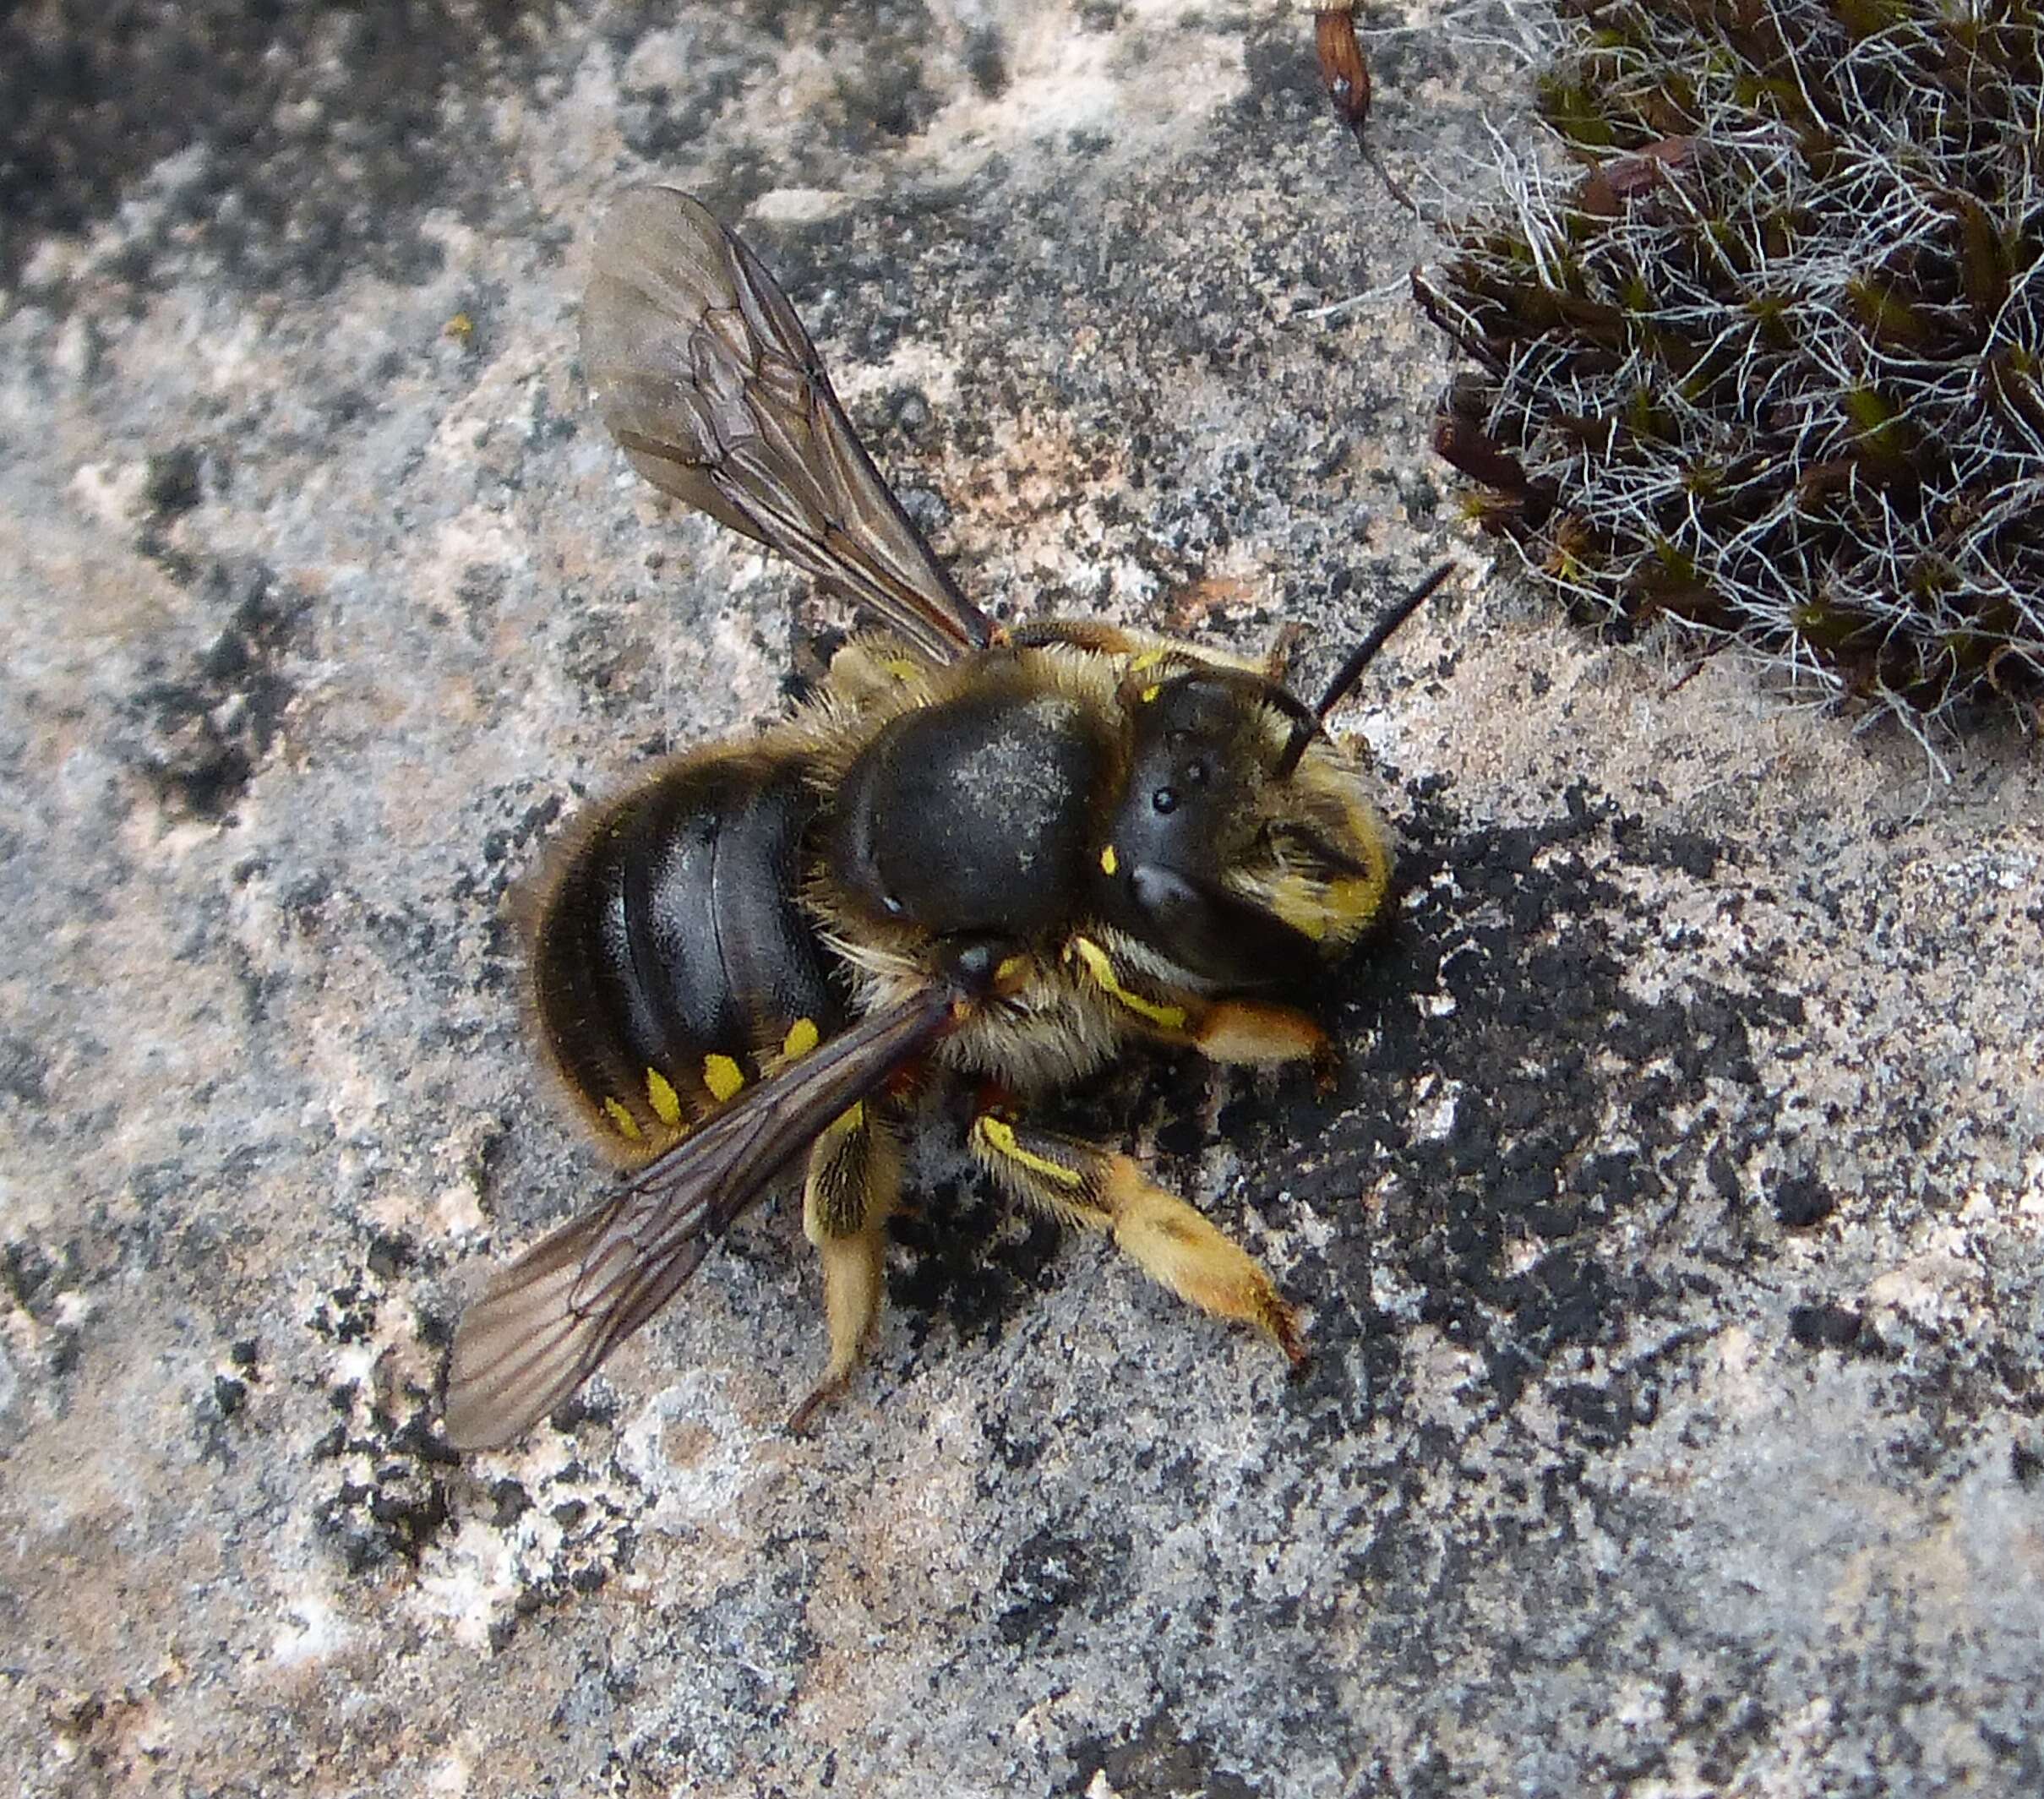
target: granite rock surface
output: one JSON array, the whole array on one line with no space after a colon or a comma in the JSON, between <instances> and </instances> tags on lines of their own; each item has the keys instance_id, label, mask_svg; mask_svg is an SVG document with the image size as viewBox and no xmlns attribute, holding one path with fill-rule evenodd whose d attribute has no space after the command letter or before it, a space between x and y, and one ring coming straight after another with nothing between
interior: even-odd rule
<instances>
[{"instance_id":1,"label":"granite rock surface","mask_svg":"<svg viewBox=\"0 0 2044 1799\"><path fill-rule=\"evenodd\" d=\"M1736 662L1599 641L1551 618L1464 534L1425 433L1446 359L1402 290L1428 243L1326 112L1301 18L1264 0L810 0L321 8L41 3L0 30L0 1743L28 1793L1296 1796L2036 1793L2044 1718L2044 800L2036 749L2012 730L1942 754L1836 717ZM1348 718L1375 750L1404 843L1398 925L1319 1000L1348 1056L1336 1093L1153 1057L1072 1103L1257 1250L1308 1316L1309 1374L1153 1290L1105 1246L1027 1224L961 1172L941 1108L919 1153L871 1366L812 1439L780 1428L820 1362L818 1276L788 1207L762 1210L571 1409L511 1452L456 1458L438 1436L435 1387L450 1325L487 1266L597 1191L602 1167L540 1080L521 1024L511 896L565 820L661 752L745 730L785 703L834 618L793 575L637 483L588 412L575 340L590 226L620 185L655 176L689 187L746 230L808 320L861 430L969 591L1005 617L1090 613L1256 651L1293 620L1309 687L1395 589L1447 554L1460 579L1397 640ZM1379 150L1425 210L1476 202L1523 81L1511 11L1420 5L1369 13Z\"/></svg>"}]
</instances>

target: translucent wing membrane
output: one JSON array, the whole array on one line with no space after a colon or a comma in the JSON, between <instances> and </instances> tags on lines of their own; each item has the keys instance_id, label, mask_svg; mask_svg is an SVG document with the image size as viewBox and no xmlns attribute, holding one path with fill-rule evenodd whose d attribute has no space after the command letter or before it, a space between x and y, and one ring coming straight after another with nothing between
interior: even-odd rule
<instances>
[{"instance_id":1,"label":"translucent wing membrane","mask_svg":"<svg viewBox=\"0 0 2044 1799\"><path fill-rule=\"evenodd\" d=\"M581 330L586 373L606 423L637 470L657 486L784 555L940 662L991 641L989 621L959 592L880 476L853 430L795 312L749 248L696 201L672 188L644 186L620 196L597 234Z\"/></svg>"},{"instance_id":2,"label":"translucent wing membrane","mask_svg":"<svg viewBox=\"0 0 2044 1799\"><path fill-rule=\"evenodd\" d=\"M541 1241L497 1278L463 1317L450 1352L445 1404L446 1436L457 1448L487 1448L511 1442L570 1394L621 1342L653 1316L695 1269L715 1241L760 1197L773 1178L834 1119L926 1049L956 1019L952 989L935 989L869 1017L737 1098L605 1200Z\"/></svg>"}]
</instances>

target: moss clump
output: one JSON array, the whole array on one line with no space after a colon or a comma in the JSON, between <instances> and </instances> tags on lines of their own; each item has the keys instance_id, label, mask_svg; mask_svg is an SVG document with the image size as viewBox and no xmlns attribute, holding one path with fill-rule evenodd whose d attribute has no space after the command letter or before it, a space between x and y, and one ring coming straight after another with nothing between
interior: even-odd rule
<instances>
[{"instance_id":1,"label":"moss clump","mask_svg":"<svg viewBox=\"0 0 2044 1799\"><path fill-rule=\"evenodd\" d=\"M1473 515L1523 546L1529 563L1594 616L1676 619L1710 639L1740 641L1874 703L1956 717L1960 703L1996 691L2036 708L2044 687L2044 9L2018 0L1563 0L1565 46L1539 81L1540 112L1578 168L1562 177L1514 165L1505 208L1455 232L1442 266L1414 277L1420 303L1475 365L1450 388L1436 436L1441 451L1477 482Z\"/></svg>"}]
</instances>

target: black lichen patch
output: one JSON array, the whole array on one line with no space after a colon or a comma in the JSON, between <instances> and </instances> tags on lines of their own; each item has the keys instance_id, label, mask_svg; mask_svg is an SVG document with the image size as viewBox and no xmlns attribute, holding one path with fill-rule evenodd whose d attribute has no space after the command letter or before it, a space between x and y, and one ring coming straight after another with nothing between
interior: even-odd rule
<instances>
[{"instance_id":1,"label":"black lichen patch","mask_svg":"<svg viewBox=\"0 0 2044 1799\"><path fill-rule=\"evenodd\" d=\"M1777 1219L1785 1229L1811 1229L1827 1220L1837 1208L1837 1196L1812 1176L1806 1174L1787 1176L1778 1183L1771 1197Z\"/></svg>"},{"instance_id":2,"label":"black lichen patch","mask_svg":"<svg viewBox=\"0 0 2044 1799\"><path fill-rule=\"evenodd\" d=\"M203 497L204 455L197 446L187 444L151 454L148 460L144 494L151 509L163 515L177 515L197 507Z\"/></svg>"},{"instance_id":3,"label":"black lichen patch","mask_svg":"<svg viewBox=\"0 0 2044 1799\"><path fill-rule=\"evenodd\" d=\"M431 1397L417 1382L392 1378L380 1371L367 1389L352 1380L336 1384L326 1395L335 1420L311 1447L311 1460L331 1467L336 1477L313 1505L314 1529L352 1575L366 1573L397 1557L415 1563L450 1520L450 1482L458 1458L437 1434L431 1415ZM361 1284L349 1284L323 1303L312 1324L315 1332L342 1344L362 1341L373 1308Z\"/></svg>"},{"instance_id":4,"label":"black lichen patch","mask_svg":"<svg viewBox=\"0 0 2044 1799\"><path fill-rule=\"evenodd\" d=\"M259 563L237 567L215 562L204 577L206 601L225 620L210 646L180 676L147 681L129 701L128 714L142 734L134 758L167 810L214 820L229 815L277 739L296 688L284 668L308 602L279 585L270 570Z\"/></svg>"},{"instance_id":5,"label":"black lichen patch","mask_svg":"<svg viewBox=\"0 0 2044 1799\"><path fill-rule=\"evenodd\" d=\"M1020 1217L979 1178L937 1181L890 1220L891 1239L908 1253L908 1267L890 1271L890 1305L907 1315L918 1348L938 1324L967 1340L997 1341L1014 1317L1027 1311L1053 1273L1063 1235L1055 1224L1041 1218Z\"/></svg>"},{"instance_id":6,"label":"black lichen patch","mask_svg":"<svg viewBox=\"0 0 2044 1799\"><path fill-rule=\"evenodd\" d=\"M12 284L43 236L81 233L108 217L170 158L190 166L125 267L138 286L149 285L155 254L169 243L196 243L228 278L257 287L324 292L358 272L413 281L438 270L442 252L418 227L428 209L482 204L485 167L466 154L466 134L447 128L448 109L537 64L548 5L491 0L458 8L384 0L313 11L232 0L132 0L111 10L101 0L41 0L0 15L0 210L12 227L0 240L0 284Z\"/></svg>"},{"instance_id":7,"label":"black lichen patch","mask_svg":"<svg viewBox=\"0 0 2044 1799\"><path fill-rule=\"evenodd\" d=\"M1850 1350L1861 1342L1865 1322L1859 1311L1829 1301L1795 1307L1789 1315L1789 1333L1795 1342L1805 1349Z\"/></svg>"},{"instance_id":8,"label":"black lichen patch","mask_svg":"<svg viewBox=\"0 0 2044 1799\"><path fill-rule=\"evenodd\" d=\"M456 1510L480 1510L495 1528L515 1537L521 1584L507 1613L493 1622L490 1635L493 1649L504 1649L526 1622L552 1609L602 1590L615 1575L630 1573L638 1555L637 1521L651 1498L614 1460L598 1471L576 1460L531 1491L515 1480L497 1480L479 1492L464 1484L455 1493ZM535 1531L526 1529L542 1518L545 1522Z\"/></svg>"},{"instance_id":9,"label":"black lichen patch","mask_svg":"<svg viewBox=\"0 0 2044 1799\"><path fill-rule=\"evenodd\" d=\"M331 1472L313 1507L315 1530L352 1574L364 1574L395 1558L416 1563L452 1516L451 1486L460 1459L439 1433L434 1396L416 1370L421 1359L412 1350L389 1345L374 1356L366 1379L337 1378L324 1394L333 1420L310 1447L309 1458ZM407 1240L380 1234L371 1239L362 1265L325 1287L303 1322L309 1333L352 1360L389 1333L391 1308L402 1306L417 1265L432 1258ZM431 1321L413 1317L422 1341Z\"/></svg>"},{"instance_id":10,"label":"black lichen patch","mask_svg":"<svg viewBox=\"0 0 2044 1799\"><path fill-rule=\"evenodd\" d=\"M251 1393L251 1382L242 1375L216 1372L193 1400L192 1432L202 1458L217 1463L224 1469L235 1465L239 1440L248 1426L245 1415Z\"/></svg>"},{"instance_id":11,"label":"black lichen patch","mask_svg":"<svg viewBox=\"0 0 2044 1799\"><path fill-rule=\"evenodd\" d=\"M1090 1596L1123 1590L1131 1542L1125 1532L1098 1537L1065 1533L1047 1526L1034 1532L1006 1558L995 1597L1001 1606L995 1623L1003 1644L1026 1651L1055 1634L1067 1612L1082 1606Z\"/></svg>"},{"instance_id":12,"label":"black lichen patch","mask_svg":"<svg viewBox=\"0 0 2044 1799\"><path fill-rule=\"evenodd\" d=\"M997 98L1007 90L1011 78L1002 43L995 26L974 27L967 33L966 69L978 92L985 98Z\"/></svg>"},{"instance_id":13,"label":"black lichen patch","mask_svg":"<svg viewBox=\"0 0 2044 1799\"><path fill-rule=\"evenodd\" d=\"M434 1246L385 1233L370 1237L361 1264L331 1282L304 1321L307 1331L358 1366L363 1349L379 1344L366 1377L336 1377L324 1395L331 1421L299 1454L315 1469L308 1500L315 1536L350 1576L375 1577L418 1560L466 1517L477 1516L511 1539L520 1579L512 1605L492 1624L492 1643L501 1649L526 1620L573 1599L597 1592L635 1562L638 1519L652 1501L637 1477L617 1459L616 1410L602 1381L582 1389L549 1417L549 1428L574 1436L583 1431L609 1459L593 1468L578 1455L537 1480L496 1475L453 1450L442 1434L437 1385L452 1322L443 1311L417 1303L421 1273L437 1275L442 1261ZM235 1356L235 1386L255 1365Z\"/></svg>"},{"instance_id":14,"label":"black lichen patch","mask_svg":"<svg viewBox=\"0 0 2044 1799\"><path fill-rule=\"evenodd\" d=\"M68 1239L53 1252L32 1236L10 1240L0 1250L0 1295L41 1324L52 1324L59 1317L63 1298L90 1279L95 1273L78 1239Z\"/></svg>"},{"instance_id":15,"label":"black lichen patch","mask_svg":"<svg viewBox=\"0 0 2044 1799\"><path fill-rule=\"evenodd\" d=\"M1060 1791L1076 1797L1093 1791L1095 1780L1104 1780L1110 1791L1131 1799L1177 1799L1177 1796L1203 1795L1207 1799L1258 1799L1267 1790L1219 1765L1220 1755L1210 1744L1185 1732L1166 1711L1158 1710L1126 1736L1111 1738L1095 1736L1075 1740L1066 1752L1073 1765L1073 1773Z\"/></svg>"},{"instance_id":16,"label":"black lichen patch","mask_svg":"<svg viewBox=\"0 0 2044 1799\"><path fill-rule=\"evenodd\" d=\"M1743 1165L1776 1132L1777 1107L1758 1081L1755 1033L1793 1032L1802 1017L1799 997L1756 979L1754 993L1733 994L1699 979L1644 999L1627 973L1654 939L1654 922L1626 884L1629 868L1699 880L1695 845L1662 837L1578 792L1561 815L1539 826L1471 828L1425 797L1408 826L1407 901L1399 927L1376 956L1357 965L1336 1020L1350 1058L1335 1117L1310 1098L1252 1099L1235 1115L1251 1135L1254 1156L1319 1214L1341 1222L1333 1242L1285 1276L1286 1288L1313 1307L1321 1365L1304 1382L1306 1429L1349 1434L1404 1393L1401 1336L1426 1323L1477 1358L1496 1412L1509 1412L1529 1384L1540 1382L1585 1448L1608 1448L1659 1409L1651 1368L1612 1369L1604 1358L1649 1317L1677 1317L1692 1291L1709 1289L1742 1255L1766 1252L1768 1232L1720 1169ZM1641 1246L1703 1246L1671 1275L1667 1255L1642 1260ZM1374 1295L1379 1276L1405 1298L1389 1313ZM1354 1355L1366 1371L1360 1387L1342 1370Z\"/></svg>"},{"instance_id":17,"label":"black lichen patch","mask_svg":"<svg viewBox=\"0 0 2044 1799\"><path fill-rule=\"evenodd\" d=\"M450 1513L445 1481L422 1475L416 1464L394 1458L376 1463L370 1480L344 1481L336 1491L314 1508L314 1527L320 1539L330 1546L350 1575L363 1575L396 1556L415 1563L447 1523Z\"/></svg>"},{"instance_id":18,"label":"black lichen patch","mask_svg":"<svg viewBox=\"0 0 2044 1799\"><path fill-rule=\"evenodd\" d=\"M30 1109L40 1109L47 1104L48 1056L35 1040L18 1032L0 1032L0 1095L11 1098Z\"/></svg>"}]
</instances>

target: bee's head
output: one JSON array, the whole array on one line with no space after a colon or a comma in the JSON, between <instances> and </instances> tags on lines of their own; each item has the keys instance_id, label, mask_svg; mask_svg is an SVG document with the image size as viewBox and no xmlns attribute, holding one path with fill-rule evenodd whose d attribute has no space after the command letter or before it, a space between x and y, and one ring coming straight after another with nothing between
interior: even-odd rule
<instances>
[{"instance_id":1,"label":"bee's head","mask_svg":"<svg viewBox=\"0 0 2044 1799\"><path fill-rule=\"evenodd\" d=\"M1135 698L1131 761L1100 864L1106 916L1173 962L1226 989L1297 984L1360 935L1381 912L1388 889L1389 848L1358 769L1316 733L1314 715L1285 690L1247 672L1202 665L1144 688Z\"/></svg>"},{"instance_id":2,"label":"bee's head","mask_svg":"<svg viewBox=\"0 0 2044 1799\"><path fill-rule=\"evenodd\" d=\"M1131 686L1131 754L1101 860L1103 909L1111 920L1180 967L1225 989L1301 984L1383 918L1391 888L1389 837L1359 765L1324 735L1323 723L1393 630L1450 572L1443 566L1400 602L1345 662L1317 706L1310 707L1281 685L1248 671L1202 663Z\"/></svg>"}]
</instances>

